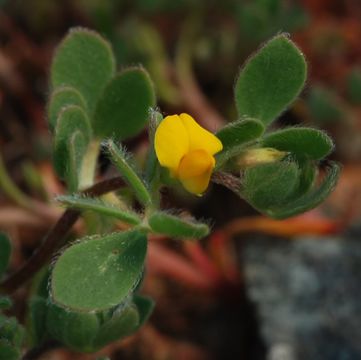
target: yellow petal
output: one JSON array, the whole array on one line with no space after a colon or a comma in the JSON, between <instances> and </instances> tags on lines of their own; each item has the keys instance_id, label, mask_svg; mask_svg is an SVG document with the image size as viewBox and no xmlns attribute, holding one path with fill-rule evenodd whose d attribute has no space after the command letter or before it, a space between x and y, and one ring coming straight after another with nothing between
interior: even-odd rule
<instances>
[{"instance_id":1,"label":"yellow petal","mask_svg":"<svg viewBox=\"0 0 361 360\"><path fill-rule=\"evenodd\" d=\"M206 150L209 154L213 155L217 153L222 150L223 146L220 140L213 134L202 127L188 114L183 113L179 115L179 116L183 123L188 133L190 141L189 149L190 151L198 149L202 149Z\"/></svg>"},{"instance_id":2,"label":"yellow petal","mask_svg":"<svg viewBox=\"0 0 361 360\"><path fill-rule=\"evenodd\" d=\"M177 169L181 160L189 150L189 138L188 133L183 123L180 119L178 115L166 116L158 127L155 134L155 140L154 144L157 157L161 165L170 169L174 173Z\"/></svg>"},{"instance_id":3,"label":"yellow petal","mask_svg":"<svg viewBox=\"0 0 361 360\"><path fill-rule=\"evenodd\" d=\"M207 189L213 169L215 165L215 161L214 157L204 150L194 150L185 155L181 161L178 170L178 177L184 187L190 192L198 195L203 193Z\"/></svg>"}]
</instances>

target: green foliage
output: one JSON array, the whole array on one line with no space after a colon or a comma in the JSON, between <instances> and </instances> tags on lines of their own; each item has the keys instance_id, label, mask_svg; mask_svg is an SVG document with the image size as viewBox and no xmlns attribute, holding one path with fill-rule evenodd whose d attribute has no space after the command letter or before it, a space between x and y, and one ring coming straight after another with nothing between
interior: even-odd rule
<instances>
[{"instance_id":1,"label":"green foliage","mask_svg":"<svg viewBox=\"0 0 361 360\"><path fill-rule=\"evenodd\" d=\"M79 195L61 196L56 199L68 208L83 211L86 234L104 234L84 237L71 244L55 257L49 270L47 262L32 283L26 324L30 345L38 346L48 339L54 339L77 352L94 352L114 341L130 335L139 329L148 319L154 307L153 300L137 294L143 274L147 247L146 233L163 234L173 238L194 239L206 237L210 233L209 225L162 211L161 190L163 184L172 186L178 179L164 180L154 147L155 130L164 116L155 109L155 97L152 83L146 71L140 67L127 69L115 75L115 64L111 48L105 40L92 31L77 28L71 31L59 46L53 61L51 71L52 94L49 100L48 111L49 123L54 135L54 166L59 175L66 183L66 190L73 193L92 185L95 177L100 144L104 141L106 151L125 183L118 179L103 182ZM223 151L216 155L216 174L210 179L222 181L262 213L277 218L289 217L311 209L321 203L335 186L340 170L337 164L332 163L321 181L317 182L318 162L333 150L333 141L323 131L301 127L284 129L264 134L265 128L281 114L299 94L304 84L306 72L306 64L302 52L282 33L270 40L246 63L236 82L235 97L239 120L227 125L216 134L223 144ZM0 359L15 360L20 358L24 331L15 319L6 317L0 313ZM149 135L148 155L139 152L140 166L136 166L135 160L116 144L140 133L148 125ZM256 0L256 7L247 3L247 9L262 9L268 14L285 14L280 0ZM109 194L119 202L119 206L95 196L114 183L124 185L122 198ZM5 235L0 234L0 276L6 271L10 255L10 244ZM115 218L134 227L126 232L111 233ZM15 186L10 183L3 166L0 170L0 183L7 185L8 193L14 193ZM10 299L0 296L0 310L11 307ZM68 230L65 215L55 229ZM29 200L18 193L15 197L27 207ZM134 204L143 206L141 215L130 207ZM241 172L241 178L234 177Z\"/></svg>"},{"instance_id":2,"label":"green foliage","mask_svg":"<svg viewBox=\"0 0 361 360\"><path fill-rule=\"evenodd\" d=\"M66 249L57 261L52 272L51 287L52 296L55 303L73 310L86 311L104 310L116 306L122 302L130 295L140 278L143 269L147 246L146 236L137 230L120 233L115 233L101 237L86 238Z\"/></svg>"},{"instance_id":3,"label":"green foliage","mask_svg":"<svg viewBox=\"0 0 361 360\"><path fill-rule=\"evenodd\" d=\"M133 167L129 163L127 159L127 155L124 150L116 146L116 144L110 139L106 144L107 149L110 157L112 161L118 170L125 181L133 190L135 195L139 201L141 203L146 206L151 204L152 200L151 196L144 182L137 174Z\"/></svg>"},{"instance_id":4,"label":"green foliage","mask_svg":"<svg viewBox=\"0 0 361 360\"><path fill-rule=\"evenodd\" d=\"M79 187L81 171L83 164L83 160L88 148L89 142L86 137L86 134L83 134L80 130L76 130L70 137L68 145L68 158L67 160L68 162L65 174L69 192L73 192L77 191Z\"/></svg>"},{"instance_id":5,"label":"green foliage","mask_svg":"<svg viewBox=\"0 0 361 360\"><path fill-rule=\"evenodd\" d=\"M72 349L84 352L93 351L92 344L99 330L100 326L99 319L95 313L85 313L69 311L53 304L50 304L47 316L47 327L54 338L59 340Z\"/></svg>"},{"instance_id":6,"label":"green foliage","mask_svg":"<svg viewBox=\"0 0 361 360\"><path fill-rule=\"evenodd\" d=\"M354 68L348 76L347 79L347 93L349 98L354 104L361 105L361 69L358 68Z\"/></svg>"},{"instance_id":7,"label":"green foliage","mask_svg":"<svg viewBox=\"0 0 361 360\"><path fill-rule=\"evenodd\" d=\"M119 208L112 204L108 203L96 198L89 198L82 196L60 196L55 199L64 205L69 208L73 208L85 211L93 211L105 216L107 216L115 218L129 224L136 225L140 224L141 220L138 215L128 210L123 210Z\"/></svg>"},{"instance_id":8,"label":"green foliage","mask_svg":"<svg viewBox=\"0 0 361 360\"><path fill-rule=\"evenodd\" d=\"M257 119L268 125L278 117L295 99L298 96L304 85L306 77L306 63L302 53L285 35L282 34L275 37L268 42L254 55L250 58L241 71L237 80L235 88L235 98L238 112L240 117L248 117Z\"/></svg>"},{"instance_id":9,"label":"green foliage","mask_svg":"<svg viewBox=\"0 0 361 360\"><path fill-rule=\"evenodd\" d=\"M145 172L145 176L146 180L149 185L150 190L153 194L158 192L158 189L161 169L155 152L154 143L154 138L156 129L160 123L163 119L163 115L156 111L151 111L150 115L148 132L149 134L149 147L147 159Z\"/></svg>"},{"instance_id":10,"label":"green foliage","mask_svg":"<svg viewBox=\"0 0 361 360\"><path fill-rule=\"evenodd\" d=\"M229 151L235 148L241 147L245 144L258 138L262 135L264 131L264 127L262 123L257 120L253 119L247 119L229 123L225 126L216 133L216 135L221 141L223 145L223 151Z\"/></svg>"},{"instance_id":11,"label":"green foliage","mask_svg":"<svg viewBox=\"0 0 361 360\"><path fill-rule=\"evenodd\" d=\"M16 318L12 317L8 318L0 314L0 360L16 360L20 359L21 355L21 347L23 344L25 332L23 327L19 324Z\"/></svg>"},{"instance_id":12,"label":"green foliage","mask_svg":"<svg viewBox=\"0 0 361 360\"><path fill-rule=\"evenodd\" d=\"M11 252L11 244L10 240L6 234L2 233L0 233L0 278L6 270L8 266L10 260Z\"/></svg>"},{"instance_id":13,"label":"green foliage","mask_svg":"<svg viewBox=\"0 0 361 360\"><path fill-rule=\"evenodd\" d=\"M148 221L149 225L154 232L167 235L172 237L181 238L203 238L209 234L209 229L208 225L201 223L194 222L193 220L184 219L164 212L155 212L149 216Z\"/></svg>"},{"instance_id":14,"label":"green foliage","mask_svg":"<svg viewBox=\"0 0 361 360\"><path fill-rule=\"evenodd\" d=\"M90 111L94 110L97 100L102 92L104 87L114 74L115 68L115 62L111 47L104 39L95 32L87 29L79 28L72 29L59 46L53 59L51 70L51 84L54 89L60 86L69 86L74 88L79 91L84 98Z\"/></svg>"},{"instance_id":15,"label":"green foliage","mask_svg":"<svg viewBox=\"0 0 361 360\"><path fill-rule=\"evenodd\" d=\"M113 136L118 140L122 140L137 135L146 125L149 115L149 109L155 105L155 97L152 83L146 71L141 68L130 68L120 73L110 80L101 96L97 105L93 122L94 132L97 136L101 138Z\"/></svg>"},{"instance_id":16,"label":"green foliage","mask_svg":"<svg viewBox=\"0 0 361 360\"><path fill-rule=\"evenodd\" d=\"M47 299L39 295L35 295L30 299L28 304L27 325L27 329L29 333L29 340L32 346L37 346L45 340L47 333L46 323L48 306L47 305Z\"/></svg>"},{"instance_id":17,"label":"green foliage","mask_svg":"<svg viewBox=\"0 0 361 360\"><path fill-rule=\"evenodd\" d=\"M62 86L64 87L59 87L55 89L50 98L47 110L49 124L51 129L54 130L56 127L58 117L62 109L70 105L76 105L80 107L85 111L87 107L85 101L83 97L79 91L69 86Z\"/></svg>"},{"instance_id":18,"label":"green foliage","mask_svg":"<svg viewBox=\"0 0 361 360\"><path fill-rule=\"evenodd\" d=\"M59 176L66 179L72 183L71 178L78 176L81 160L82 159L87 146L91 138L91 129L88 116L86 114L83 109L78 106L72 105L63 109L59 115L55 131L54 148L54 157L53 155L54 166ZM72 173L77 170L76 174Z\"/></svg>"},{"instance_id":19,"label":"green foliage","mask_svg":"<svg viewBox=\"0 0 361 360\"><path fill-rule=\"evenodd\" d=\"M253 119L246 119L229 123L217 132L216 135L221 141L223 145L223 149L221 153L217 155L217 168L221 166L227 160L232 157L239 154L244 148L248 144L253 141L259 138L263 134L264 130L264 126L260 121Z\"/></svg>"},{"instance_id":20,"label":"green foliage","mask_svg":"<svg viewBox=\"0 0 361 360\"><path fill-rule=\"evenodd\" d=\"M322 182L317 186L314 185L316 173L316 167L311 163L303 163L299 169L296 163L286 162L267 164L257 166L246 170L244 176L242 183L241 195L253 206L261 212L271 217L278 219L282 219L300 214L313 208L322 203L333 190L336 185L340 172L340 166L336 163L331 163L326 173Z\"/></svg>"},{"instance_id":21,"label":"green foliage","mask_svg":"<svg viewBox=\"0 0 361 360\"><path fill-rule=\"evenodd\" d=\"M100 312L77 312L66 310L54 304L48 304L47 323L47 327L52 337L63 343L68 347L76 351L85 352L95 352L112 342L130 335L136 331L144 322L148 317L153 308L152 304L148 299L137 295L134 300L112 309Z\"/></svg>"},{"instance_id":22,"label":"green foliage","mask_svg":"<svg viewBox=\"0 0 361 360\"><path fill-rule=\"evenodd\" d=\"M150 316L153 311L155 304L153 300L151 298L138 295L136 295L132 298L134 303L137 307L139 314L139 322L137 327L139 328L148 320Z\"/></svg>"},{"instance_id":23,"label":"green foliage","mask_svg":"<svg viewBox=\"0 0 361 360\"><path fill-rule=\"evenodd\" d=\"M296 163L291 161L283 161L271 163L263 164L246 169L242 179L242 188L241 193L250 204L260 211L276 204L284 204L290 199L297 188L299 183L299 169Z\"/></svg>"},{"instance_id":24,"label":"green foliage","mask_svg":"<svg viewBox=\"0 0 361 360\"><path fill-rule=\"evenodd\" d=\"M316 207L322 203L329 195L334 189L337 183L340 173L341 169L339 165L335 163L331 163L330 167L326 173L322 182L320 185L310 189L310 190L300 197L296 198L288 203L281 206L274 206L267 209L266 213L267 215L277 219L282 219L297 215L307 211Z\"/></svg>"},{"instance_id":25,"label":"green foliage","mask_svg":"<svg viewBox=\"0 0 361 360\"><path fill-rule=\"evenodd\" d=\"M13 346L7 340L3 339L0 338L0 360L19 360L21 356L21 350Z\"/></svg>"},{"instance_id":26,"label":"green foliage","mask_svg":"<svg viewBox=\"0 0 361 360\"><path fill-rule=\"evenodd\" d=\"M291 128L288 128L273 132L267 135L262 139L261 144L266 147L271 147L283 151L290 152L300 159L305 158L315 160L319 160L327 156L333 149L334 145L332 139L326 135L324 131L309 128L299 127L295 127Z\"/></svg>"},{"instance_id":27,"label":"green foliage","mask_svg":"<svg viewBox=\"0 0 361 360\"><path fill-rule=\"evenodd\" d=\"M94 342L94 346L96 349L100 349L109 343L121 338L122 338L131 334L136 330L139 323L139 314L135 305L129 305L124 308L121 308L113 313L112 317L102 325Z\"/></svg>"},{"instance_id":28,"label":"green foliage","mask_svg":"<svg viewBox=\"0 0 361 360\"><path fill-rule=\"evenodd\" d=\"M300 173L299 184L299 188L295 195L302 195L306 193L311 189L314 184L318 174L318 169L314 161L306 160L302 160L304 161L299 161Z\"/></svg>"}]
</instances>

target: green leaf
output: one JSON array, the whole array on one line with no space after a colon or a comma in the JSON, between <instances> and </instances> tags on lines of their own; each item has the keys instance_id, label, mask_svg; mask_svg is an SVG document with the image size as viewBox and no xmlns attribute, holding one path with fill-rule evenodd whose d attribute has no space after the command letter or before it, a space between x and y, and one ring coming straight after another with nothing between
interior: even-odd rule
<instances>
[{"instance_id":1,"label":"green leaf","mask_svg":"<svg viewBox=\"0 0 361 360\"><path fill-rule=\"evenodd\" d=\"M139 322L137 328L138 329L144 324L147 322L152 313L154 309L155 305L154 301L151 298L138 295L134 295L133 300L134 303L137 307L139 315Z\"/></svg>"},{"instance_id":2,"label":"green leaf","mask_svg":"<svg viewBox=\"0 0 361 360\"><path fill-rule=\"evenodd\" d=\"M84 150L86 144L90 143L91 135L91 129L88 117L84 111L78 106L72 105L62 110L59 116L55 133L54 146L54 154L53 158L54 166L58 174L62 178L66 178L70 176L69 171L74 171L71 165L69 168L69 163L72 164L79 162L79 157L74 158L75 154L81 149ZM73 135L79 131L83 138L83 142L80 135Z\"/></svg>"},{"instance_id":3,"label":"green leaf","mask_svg":"<svg viewBox=\"0 0 361 360\"><path fill-rule=\"evenodd\" d=\"M46 321L48 308L47 305L47 299L39 296L33 296L30 300L28 304L29 310L28 308L27 328L29 333L30 341L32 346L37 346L42 343L45 338L46 334Z\"/></svg>"},{"instance_id":4,"label":"green leaf","mask_svg":"<svg viewBox=\"0 0 361 360\"><path fill-rule=\"evenodd\" d=\"M223 145L223 149L221 153L216 155L217 161L216 165L217 169L221 167L224 163L232 157L238 155L242 150L246 144L257 139L262 135L264 131L264 127L262 123L257 120L253 119L247 119L229 123L216 133L216 135L221 141Z\"/></svg>"},{"instance_id":5,"label":"green leaf","mask_svg":"<svg viewBox=\"0 0 361 360\"><path fill-rule=\"evenodd\" d=\"M66 173L66 180L68 187L68 191L72 193L77 191L79 188L80 179L79 178L81 172L83 160L87 151L89 143L85 136L78 130L71 135L68 145L68 161Z\"/></svg>"},{"instance_id":6,"label":"green leaf","mask_svg":"<svg viewBox=\"0 0 361 360\"><path fill-rule=\"evenodd\" d=\"M55 199L67 207L82 210L91 210L103 215L113 217L129 224L136 225L141 223L141 220L137 214L133 212L127 210L123 210L118 208L114 205L103 201L97 198L89 198L82 196L60 196Z\"/></svg>"},{"instance_id":7,"label":"green leaf","mask_svg":"<svg viewBox=\"0 0 361 360\"><path fill-rule=\"evenodd\" d=\"M11 253L11 244L10 240L6 234L2 233L0 233L0 278L6 270L9 264Z\"/></svg>"},{"instance_id":8,"label":"green leaf","mask_svg":"<svg viewBox=\"0 0 361 360\"><path fill-rule=\"evenodd\" d=\"M307 161L303 161L299 162L300 171L299 186L298 191L294 194L300 196L305 194L306 193L311 189L315 182L316 178L318 174L318 168L313 161L305 160Z\"/></svg>"},{"instance_id":9,"label":"green leaf","mask_svg":"<svg viewBox=\"0 0 361 360\"><path fill-rule=\"evenodd\" d=\"M55 89L50 98L47 110L48 115L48 119L51 130L54 130L56 127L58 117L62 109L70 105L76 105L80 107L85 110L87 107L84 99L80 92L74 88L68 86L64 86Z\"/></svg>"},{"instance_id":10,"label":"green leaf","mask_svg":"<svg viewBox=\"0 0 361 360\"><path fill-rule=\"evenodd\" d=\"M337 183L340 173L341 167L336 163L331 163L322 183L304 195L282 206L278 207L276 206L272 207L266 211L267 215L277 219L283 219L303 213L316 207L322 203L329 195L334 189Z\"/></svg>"},{"instance_id":11,"label":"green leaf","mask_svg":"<svg viewBox=\"0 0 361 360\"><path fill-rule=\"evenodd\" d=\"M129 232L115 233L101 237L81 239L81 242L69 247L59 258L55 264L52 274L51 285L52 298L59 305L79 311L95 311L108 309L122 303L132 291L140 279L143 269L147 245L146 235L138 231L127 231Z\"/></svg>"},{"instance_id":12,"label":"green leaf","mask_svg":"<svg viewBox=\"0 0 361 360\"><path fill-rule=\"evenodd\" d=\"M123 140L135 136L144 128L147 123L149 115L149 111L155 104L155 96L152 83L148 74L143 68L130 68L116 75L107 85L97 105L95 113L93 125L94 132L99 138L112 137L118 140Z\"/></svg>"},{"instance_id":13,"label":"green leaf","mask_svg":"<svg viewBox=\"0 0 361 360\"><path fill-rule=\"evenodd\" d=\"M96 102L102 92L105 85L114 75L115 67L115 62L113 53L111 47L108 42L95 32L84 28L74 28L67 35L57 49L51 67L51 83L53 88L61 86L69 86L78 90L84 98L87 104L88 108L92 111L95 107Z\"/></svg>"},{"instance_id":14,"label":"green leaf","mask_svg":"<svg viewBox=\"0 0 361 360\"><path fill-rule=\"evenodd\" d=\"M93 352L93 341L97 335L100 327L99 319L95 313L85 313L69 311L53 304L49 304L47 318L47 328L50 334L56 339L60 341L70 348L77 351L84 352Z\"/></svg>"},{"instance_id":15,"label":"green leaf","mask_svg":"<svg viewBox=\"0 0 361 360\"><path fill-rule=\"evenodd\" d=\"M283 204L290 198L297 188L299 183L299 169L296 162L286 161L263 164L246 169L243 176L242 181L243 189L241 190L241 194L252 206L261 211L262 211L276 204Z\"/></svg>"},{"instance_id":16,"label":"green leaf","mask_svg":"<svg viewBox=\"0 0 361 360\"><path fill-rule=\"evenodd\" d=\"M223 151L227 151L231 150L236 147L241 147L246 143L254 140L258 138L263 134L264 130L264 126L260 121L253 119L247 119L229 123L217 132L216 135L221 141L223 145Z\"/></svg>"},{"instance_id":17,"label":"green leaf","mask_svg":"<svg viewBox=\"0 0 361 360\"><path fill-rule=\"evenodd\" d=\"M0 339L0 360L19 360L21 357L21 351L12 345L6 340L4 339Z\"/></svg>"},{"instance_id":18,"label":"green leaf","mask_svg":"<svg viewBox=\"0 0 361 360\"><path fill-rule=\"evenodd\" d=\"M11 317L9 318L5 318L5 321L1 323L0 328L0 338L5 339L12 345L15 347L19 347L23 344L25 333L25 332L24 328L20 325L15 317Z\"/></svg>"},{"instance_id":19,"label":"green leaf","mask_svg":"<svg viewBox=\"0 0 361 360\"><path fill-rule=\"evenodd\" d=\"M305 83L307 67L304 57L300 50L288 39L286 35L282 34L275 37L268 42L254 55L250 58L241 71L236 83L235 90L235 97L237 109L240 117L248 117L257 119L268 125L280 115L295 99L299 94Z\"/></svg>"},{"instance_id":20,"label":"green leaf","mask_svg":"<svg viewBox=\"0 0 361 360\"><path fill-rule=\"evenodd\" d=\"M103 324L99 330L98 335L94 341L94 349L99 349L110 343L114 341L122 338L131 334L136 330L139 323L139 315L136 307L131 305L125 308L121 308L113 313L112 317Z\"/></svg>"},{"instance_id":21,"label":"green leaf","mask_svg":"<svg viewBox=\"0 0 361 360\"><path fill-rule=\"evenodd\" d=\"M349 99L355 104L357 105L361 105L361 69L357 68L354 68L350 73L347 78L347 91Z\"/></svg>"},{"instance_id":22,"label":"green leaf","mask_svg":"<svg viewBox=\"0 0 361 360\"><path fill-rule=\"evenodd\" d=\"M149 137L148 155L147 157L145 175L147 183L149 184L150 190L154 196L158 196L159 192L158 189L160 181L160 174L161 168L155 152L154 143L154 139L156 130L160 123L163 119L163 115L156 111L151 111L149 121L148 137Z\"/></svg>"},{"instance_id":23,"label":"green leaf","mask_svg":"<svg viewBox=\"0 0 361 360\"><path fill-rule=\"evenodd\" d=\"M282 151L290 152L300 159L305 158L316 160L322 159L332 152L334 145L332 139L323 131L315 129L302 127L294 127L292 128L288 128L273 132L265 136L261 141L262 146L275 148Z\"/></svg>"},{"instance_id":24,"label":"green leaf","mask_svg":"<svg viewBox=\"0 0 361 360\"><path fill-rule=\"evenodd\" d=\"M208 225L201 223L197 223L191 220L185 219L163 212L155 212L151 214L148 220L149 225L154 232L167 235L172 237L181 238L202 238L208 235L210 231Z\"/></svg>"},{"instance_id":25,"label":"green leaf","mask_svg":"<svg viewBox=\"0 0 361 360\"><path fill-rule=\"evenodd\" d=\"M135 195L140 203L141 203L145 206L149 206L151 204L152 200L151 196L144 182L137 174L133 167L129 163L127 157L129 157L124 150L120 148L111 140L106 142L106 147L113 163L116 167L120 173L125 182L133 189Z\"/></svg>"}]
</instances>

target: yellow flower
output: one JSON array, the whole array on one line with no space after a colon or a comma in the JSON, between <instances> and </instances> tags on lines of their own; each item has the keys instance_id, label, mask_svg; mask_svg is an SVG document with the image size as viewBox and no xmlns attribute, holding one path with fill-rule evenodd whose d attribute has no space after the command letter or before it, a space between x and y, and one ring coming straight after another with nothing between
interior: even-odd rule
<instances>
[{"instance_id":1,"label":"yellow flower","mask_svg":"<svg viewBox=\"0 0 361 360\"><path fill-rule=\"evenodd\" d=\"M190 115L184 113L179 115L174 115L165 117L158 127L155 134L155 148L156 154L161 165L169 169L173 177L177 178L188 191L195 194L201 194L207 189L213 169L215 165L215 159L213 155L221 151L223 147L221 141L211 133L200 126Z\"/></svg>"}]
</instances>

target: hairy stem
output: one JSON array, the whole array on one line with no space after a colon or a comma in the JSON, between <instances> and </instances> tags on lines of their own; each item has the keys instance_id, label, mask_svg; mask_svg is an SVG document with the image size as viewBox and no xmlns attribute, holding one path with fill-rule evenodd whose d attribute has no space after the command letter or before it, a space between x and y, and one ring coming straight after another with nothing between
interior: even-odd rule
<instances>
[{"instance_id":1,"label":"hairy stem","mask_svg":"<svg viewBox=\"0 0 361 360\"><path fill-rule=\"evenodd\" d=\"M89 187L94 183L94 178L96 170L97 161L99 154L100 144L100 140L93 140L89 145L89 146L82 163L79 179L79 188L82 189Z\"/></svg>"}]
</instances>

